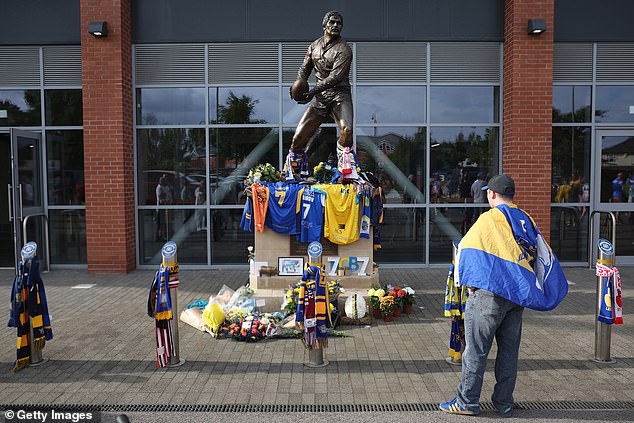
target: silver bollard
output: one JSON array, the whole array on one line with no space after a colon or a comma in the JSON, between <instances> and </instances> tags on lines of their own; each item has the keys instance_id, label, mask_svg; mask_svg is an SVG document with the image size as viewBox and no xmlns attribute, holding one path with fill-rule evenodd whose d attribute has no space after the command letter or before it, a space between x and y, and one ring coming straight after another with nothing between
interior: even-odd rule
<instances>
[{"instance_id":1,"label":"silver bollard","mask_svg":"<svg viewBox=\"0 0 634 423\"><path fill-rule=\"evenodd\" d=\"M34 341L32 320L29 313L29 339L31 355L31 361L30 366L35 367L39 366L47 362L49 358L44 359L42 355L42 350L38 350L35 348ZM37 244L32 241L24 245L21 251L21 259L29 273L30 271L31 260L35 258L37 254Z\"/></svg>"},{"instance_id":2,"label":"silver bollard","mask_svg":"<svg viewBox=\"0 0 634 423\"><path fill-rule=\"evenodd\" d=\"M597 300L595 318L595 334L594 357L593 361L600 363L612 364L617 361L610 358L611 332L611 325L601 322L597 320L601 307L603 292L603 277L597 275L596 296ZM614 262L614 249L612 243L605 239L599 239L598 244L599 253L598 254L597 263L610 267L612 267Z\"/></svg>"},{"instance_id":3,"label":"silver bollard","mask_svg":"<svg viewBox=\"0 0 634 423\"><path fill-rule=\"evenodd\" d=\"M329 364L327 360L324 359L324 351L323 347L318 349L309 349L309 362L304 364L306 367L315 368L325 367ZM310 243L308 248L308 252L309 264L316 265L322 267L322 247L320 243L315 241Z\"/></svg>"},{"instance_id":4,"label":"silver bollard","mask_svg":"<svg viewBox=\"0 0 634 423\"><path fill-rule=\"evenodd\" d=\"M167 367L178 367L184 364L185 360L180 358L179 341L179 319L177 293L177 287L170 287L170 296L172 307L172 329L173 337L172 341L174 345L175 355L168 358ZM169 240L163 247L161 251L162 257L162 264L169 267L178 266L177 253L177 247L175 242ZM170 273L170 279L173 277Z\"/></svg>"}]
</instances>

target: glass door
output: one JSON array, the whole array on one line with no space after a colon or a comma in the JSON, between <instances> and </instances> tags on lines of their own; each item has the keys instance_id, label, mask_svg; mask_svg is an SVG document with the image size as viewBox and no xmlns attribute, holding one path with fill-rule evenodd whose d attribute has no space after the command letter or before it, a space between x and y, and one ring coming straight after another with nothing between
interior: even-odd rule
<instances>
[{"instance_id":1,"label":"glass door","mask_svg":"<svg viewBox=\"0 0 634 423\"><path fill-rule=\"evenodd\" d=\"M594 210L613 212L616 217L616 241L615 252L618 265L629 265L634 264L634 130L597 130L596 135L597 144L600 154L596 154L596 167L595 178L599 180L595 181L594 205ZM595 227L595 234L600 233L602 237L611 238L611 222L607 214L601 214L600 218L595 219L600 227ZM596 250L596 243L597 235L592 241L593 249Z\"/></svg>"},{"instance_id":2,"label":"glass door","mask_svg":"<svg viewBox=\"0 0 634 423\"><path fill-rule=\"evenodd\" d=\"M11 172L10 179L6 185L8 192L7 198L8 204L6 208L13 241L13 267L19 263L21 247L28 241L35 241L38 245L38 254L42 265L48 267L44 259L48 246L43 242L45 233L46 218L44 206L43 189L41 136L37 133L11 129L10 138L10 166ZM23 225L26 219L27 231L26 238L23 234Z\"/></svg>"}]
</instances>

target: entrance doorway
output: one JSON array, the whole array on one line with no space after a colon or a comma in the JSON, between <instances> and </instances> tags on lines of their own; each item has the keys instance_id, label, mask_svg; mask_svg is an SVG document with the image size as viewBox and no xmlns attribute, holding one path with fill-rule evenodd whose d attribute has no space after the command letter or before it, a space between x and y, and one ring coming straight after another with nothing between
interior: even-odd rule
<instances>
[{"instance_id":1,"label":"entrance doorway","mask_svg":"<svg viewBox=\"0 0 634 423\"><path fill-rule=\"evenodd\" d=\"M594 210L614 212L617 221L615 253L618 265L634 265L634 130L602 130L596 130L597 149L600 154L596 154L595 177ZM600 232L601 236L609 238L611 233L608 229L610 224L607 215L602 214L600 219L599 228L595 228L595 233ZM592 241L593 250L596 250L597 235Z\"/></svg>"},{"instance_id":2,"label":"entrance doorway","mask_svg":"<svg viewBox=\"0 0 634 423\"><path fill-rule=\"evenodd\" d=\"M11 241L0 243L0 267L15 267L19 263L21 247L28 241L35 241L38 245L38 254L43 267L48 267L47 257L48 253L47 224L44 203L42 168L42 152L41 137L39 133L23 131L11 129L11 133L0 133L0 169L0 186L5 187L7 194L0 197L0 231L2 238ZM26 235L23 231L26 226Z\"/></svg>"}]
</instances>

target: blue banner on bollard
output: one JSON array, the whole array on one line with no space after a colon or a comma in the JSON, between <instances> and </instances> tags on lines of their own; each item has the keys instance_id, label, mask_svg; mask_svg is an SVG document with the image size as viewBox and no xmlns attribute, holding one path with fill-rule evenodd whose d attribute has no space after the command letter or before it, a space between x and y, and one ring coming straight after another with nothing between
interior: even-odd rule
<instances>
[{"instance_id":1,"label":"blue banner on bollard","mask_svg":"<svg viewBox=\"0 0 634 423\"><path fill-rule=\"evenodd\" d=\"M320 259L323 250L322 246L319 242L315 241L314 241L309 244L308 249L309 262L313 262L316 260Z\"/></svg>"},{"instance_id":2,"label":"blue banner on bollard","mask_svg":"<svg viewBox=\"0 0 634 423\"><path fill-rule=\"evenodd\" d=\"M600 251L604 254L608 255L612 255L614 253L614 249L613 244L609 241L605 239L599 239L598 242L598 247Z\"/></svg>"},{"instance_id":3,"label":"blue banner on bollard","mask_svg":"<svg viewBox=\"0 0 634 423\"><path fill-rule=\"evenodd\" d=\"M21 251L21 256L23 261L26 261L31 259L36 255L37 249L37 245L35 242L31 241L24 245Z\"/></svg>"}]
</instances>

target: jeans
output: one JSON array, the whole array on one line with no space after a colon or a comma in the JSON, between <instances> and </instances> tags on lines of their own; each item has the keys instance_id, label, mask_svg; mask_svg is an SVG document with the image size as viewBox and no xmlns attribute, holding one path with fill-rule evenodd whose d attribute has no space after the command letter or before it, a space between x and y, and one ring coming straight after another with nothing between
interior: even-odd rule
<instances>
[{"instance_id":1,"label":"jeans","mask_svg":"<svg viewBox=\"0 0 634 423\"><path fill-rule=\"evenodd\" d=\"M462 357L462 378L457 390L457 396L459 404L469 411L480 412L479 402L488 354L491 348L494 336L497 343L498 350L495 362L495 374L496 382L492 398L493 403L501 415L510 415L513 407L513 392L516 382L519 349L521 336L523 307L483 289L477 289L468 299L465 312L465 332L466 348Z\"/></svg>"}]
</instances>

